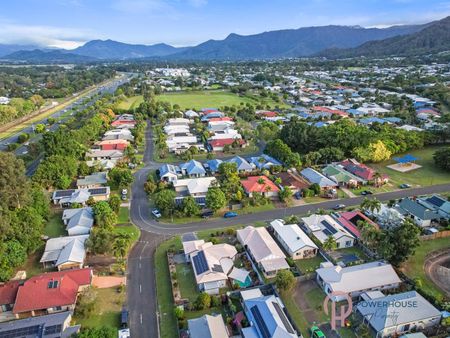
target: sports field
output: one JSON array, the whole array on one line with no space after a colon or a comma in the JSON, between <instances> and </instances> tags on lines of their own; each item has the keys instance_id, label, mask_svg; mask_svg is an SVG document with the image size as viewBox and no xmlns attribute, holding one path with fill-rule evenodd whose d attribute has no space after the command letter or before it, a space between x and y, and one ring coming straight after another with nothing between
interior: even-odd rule
<instances>
[{"instance_id":1,"label":"sports field","mask_svg":"<svg viewBox=\"0 0 450 338\"><path fill-rule=\"evenodd\" d=\"M286 105L282 103L277 103L271 99L249 96L239 96L228 91L218 90L212 91L195 91L187 92L167 93L157 96L158 100L171 103L172 105L177 104L183 109L194 109L198 110L202 108L219 108L225 106L239 105L242 103L250 103L255 105L260 103L274 107L278 105L280 107L286 107Z\"/></svg>"}]
</instances>

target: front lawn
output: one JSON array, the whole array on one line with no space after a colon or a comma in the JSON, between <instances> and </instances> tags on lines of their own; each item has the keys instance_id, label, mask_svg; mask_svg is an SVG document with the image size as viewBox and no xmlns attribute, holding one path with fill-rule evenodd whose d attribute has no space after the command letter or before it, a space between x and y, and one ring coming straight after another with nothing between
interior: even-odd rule
<instances>
[{"instance_id":1,"label":"front lawn","mask_svg":"<svg viewBox=\"0 0 450 338\"><path fill-rule=\"evenodd\" d=\"M388 161L369 165L380 173L388 175L392 184L396 188L403 183L411 184L413 186L426 186L446 183L450 182L450 172L446 171L435 166L433 159L434 152L443 147L441 146L434 146L412 151L407 153L419 158L415 163L423 167L406 173L402 173L388 168L385 166L396 163L392 159ZM400 157L406 154L400 154L395 157Z\"/></svg>"},{"instance_id":2,"label":"front lawn","mask_svg":"<svg viewBox=\"0 0 450 338\"><path fill-rule=\"evenodd\" d=\"M118 292L118 287L112 287L114 288L95 289L97 296L95 302L95 311L87 318L80 318L74 317L75 322L82 325L84 327L95 327L108 326L116 328L120 328L120 315L126 296L125 292Z\"/></svg>"},{"instance_id":3,"label":"front lawn","mask_svg":"<svg viewBox=\"0 0 450 338\"><path fill-rule=\"evenodd\" d=\"M435 240L421 241L420 246L416 250L414 256L410 257L408 261L403 264L402 270L408 277L412 279L419 278L422 282L422 288L433 294L436 297L441 297L445 295L427 276L424 269L424 263L427 255L431 252L450 247L450 242L449 238L440 238Z\"/></svg>"},{"instance_id":4,"label":"front lawn","mask_svg":"<svg viewBox=\"0 0 450 338\"><path fill-rule=\"evenodd\" d=\"M129 208L127 207L120 207L118 218L118 223L121 224L129 223Z\"/></svg>"},{"instance_id":5,"label":"front lawn","mask_svg":"<svg viewBox=\"0 0 450 338\"><path fill-rule=\"evenodd\" d=\"M49 219L44 228L44 235L45 235L51 238L65 236L66 232L65 227L61 218L62 216L62 212L58 211L52 211L51 215Z\"/></svg>"},{"instance_id":6,"label":"front lawn","mask_svg":"<svg viewBox=\"0 0 450 338\"><path fill-rule=\"evenodd\" d=\"M121 233L123 234L125 233L130 235L132 244L138 240L140 235L140 231L136 226L132 224L127 224L129 225L116 225L113 230L114 233L117 234Z\"/></svg>"}]
</instances>

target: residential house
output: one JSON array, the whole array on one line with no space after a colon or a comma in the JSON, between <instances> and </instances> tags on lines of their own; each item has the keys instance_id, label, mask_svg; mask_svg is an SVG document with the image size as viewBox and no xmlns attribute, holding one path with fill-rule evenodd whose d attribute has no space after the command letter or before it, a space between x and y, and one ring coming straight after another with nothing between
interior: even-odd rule
<instances>
[{"instance_id":1,"label":"residential house","mask_svg":"<svg viewBox=\"0 0 450 338\"><path fill-rule=\"evenodd\" d=\"M271 222L270 224L274 232L274 235L277 239L281 245L293 260L315 257L317 255L318 249L317 245L315 244L297 224L287 224L282 220L277 219Z\"/></svg>"},{"instance_id":2,"label":"residential house","mask_svg":"<svg viewBox=\"0 0 450 338\"><path fill-rule=\"evenodd\" d=\"M368 182L355 175L345 170L343 166L338 164L329 164L322 170L323 174L335 182L340 186L354 188L367 183Z\"/></svg>"},{"instance_id":3,"label":"residential house","mask_svg":"<svg viewBox=\"0 0 450 338\"><path fill-rule=\"evenodd\" d=\"M285 259L285 255L264 227L256 228L252 226L247 226L246 228L237 230L237 238L258 266L262 271L266 277L274 277L279 270L288 269L289 267Z\"/></svg>"},{"instance_id":4,"label":"residential house","mask_svg":"<svg viewBox=\"0 0 450 338\"><path fill-rule=\"evenodd\" d=\"M431 226L431 221L439 219L440 217L438 213L432 209L425 206L417 201L410 198L403 198L398 204L398 208L399 212L406 216L410 217L418 226L423 227L427 227Z\"/></svg>"},{"instance_id":5,"label":"residential house","mask_svg":"<svg viewBox=\"0 0 450 338\"><path fill-rule=\"evenodd\" d=\"M189 111L184 112L184 115L186 118L193 119L196 117L199 117L199 114L196 112L192 110L187 110Z\"/></svg>"},{"instance_id":6,"label":"residential house","mask_svg":"<svg viewBox=\"0 0 450 338\"><path fill-rule=\"evenodd\" d=\"M220 314L214 315L210 315L206 314L201 317L193 319L188 319L188 329L190 338L228 338L229 336L225 325L222 317Z\"/></svg>"},{"instance_id":7,"label":"residential house","mask_svg":"<svg viewBox=\"0 0 450 338\"><path fill-rule=\"evenodd\" d=\"M376 185L386 184L389 180L388 176L384 174L379 174L373 169L365 165L360 163L354 159L348 159L341 162L340 164L344 169L366 181Z\"/></svg>"},{"instance_id":8,"label":"residential house","mask_svg":"<svg viewBox=\"0 0 450 338\"><path fill-rule=\"evenodd\" d=\"M205 241L196 239L196 240L183 241L182 243L184 255L187 262L191 262L191 254L192 254L201 250L202 245L205 244Z\"/></svg>"},{"instance_id":9,"label":"residential house","mask_svg":"<svg viewBox=\"0 0 450 338\"><path fill-rule=\"evenodd\" d=\"M206 194L211 185L218 181L214 177L200 177L198 178L180 179L174 182L173 183L177 196L175 200L176 204L180 204L185 197L189 196L193 197L199 205L206 205Z\"/></svg>"},{"instance_id":10,"label":"residential house","mask_svg":"<svg viewBox=\"0 0 450 338\"><path fill-rule=\"evenodd\" d=\"M82 178L78 179L76 184L78 189L84 189L97 188L101 187L106 184L107 184L108 180L107 172L98 172L90 175L85 176Z\"/></svg>"},{"instance_id":11,"label":"residential house","mask_svg":"<svg viewBox=\"0 0 450 338\"><path fill-rule=\"evenodd\" d=\"M239 156L235 156L227 161L229 163L236 163L238 173L239 172L252 172L254 168L248 161L243 158Z\"/></svg>"},{"instance_id":12,"label":"residential house","mask_svg":"<svg viewBox=\"0 0 450 338\"><path fill-rule=\"evenodd\" d=\"M182 176L180 167L175 165L169 164L163 164L159 169L159 176L161 180L168 182L173 182L180 178Z\"/></svg>"},{"instance_id":13,"label":"residential house","mask_svg":"<svg viewBox=\"0 0 450 338\"><path fill-rule=\"evenodd\" d=\"M241 291L241 296L243 300L243 305L244 311L249 322L250 326L242 329L242 334L244 338L267 338L271 337L288 338L301 337L301 335L296 332L287 315L286 314L287 311L283 303L279 297L275 295L263 295L259 288L250 290Z\"/></svg>"},{"instance_id":14,"label":"residential house","mask_svg":"<svg viewBox=\"0 0 450 338\"><path fill-rule=\"evenodd\" d=\"M54 313L58 312L73 311L79 294L92 283L92 269L86 268L84 269L69 270L40 274L29 279L19 286L14 306L13 311L17 318L31 317Z\"/></svg>"},{"instance_id":15,"label":"residential house","mask_svg":"<svg viewBox=\"0 0 450 338\"><path fill-rule=\"evenodd\" d=\"M134 138L131 131L128 129L122 128L124 129L113 129L108 131L104 133L103 140L105 140L112 139L110 140L117 139L121 139L131 141L135 140L134 139Z\"/></svg>"},{"instance_id":16,"label":"residential house","mask_svg":"<svg viewBox=\"0 0 450 338\"><path fill-rule=\"evenodd\" d=\"M12 280L4 283L0 283L0 323L4 317L7 321L8 317L4 314L11 312L13 308L19 287L22 281L18 280ZM0 327L1 328L1 324Z\"/></svg>"},{"instance_id":17,"label":"residential house","mask_svg":"<svg viewBox=\"0 0 450 338\"><path fill-rule=\"evenodd\" d=\"M190 148L193 147L197 148L199 150L205 150L203 144L199 143L197 136L193 135L189 133L190 134L176 134L167 136L166 144L169 150L169 152L179 154L183 153Z\"/></svg>"},{"instance_id":18,"label":"residential house","mask_svg":"<svg viewBox=\"0 0 450 338\"><path fill-rule=\"evenodd\" d=\"M204 166L210 173L214 175L219 172L219 167L221 163L223 163L224 162L220 159L215 159L206 161Z\"/></svg>"},{"instance_id":19,"label":"residential house","mask_svg":"<svg viewBox=\"0 0 450 338\"><path fill-rule=\"evenodd\" d=\"M52 238L48 239L45 246L44 252L40 260L45 268L51 268L55 267L59 270L64 270L68 269L81 268L83 267L86 255L85 244L90 235L79 235L77 236L72 236Z\"/></svg>"},{"instance_id":20,"label":"residential house","mask_svg":"<svg viewBox=\"0 0 450 338\"><path fill-rule=\"evenodd\" d=\"M85 157L87 161L86 162L89 167L93 167L99 165L105 168L105 167L109 169L115 166L115 165L119 160L123 159L124 155L123 151L117 150L101 150L91 149L90 151L86 152Z\"/></svg>"},{"instance_id":21,"label":"residential house","mask_svg":"<svg viewBox=\"0 0 450 338\"><path fill-rule=\"evenodd\" d=\"M331 235L335 239L338 249L340 248L353 247L356 238L339 223L329 215L322 215L314 214L307 217L302 218L304 228L307 233L315 236L323 245Z\"/></svg>"},{"instance_id":22,"label":"residential house","mask_svg":"<svg viewBox=\"0 0 450 338\"><path fill-rule=\"evenodd\" d=\"M1 96L0 99L0 103L1 105L5 105L9 104L10 100L8 97Z\"/></svg>"},{"instance_id":23,"label":"residential house","mask_svg":"<svg viewBox=\"0 0 450 338\"><path fill-rule=\"evenodd\" d=\"M224 139L214 139L208 140L208 146L211 151L218 152L223 152L225 148L225 146L229 146L232 147L236 145L240 148L245 148L247 144L246 144L245 140L241 139L242 138L236 139L230 138L226 138Z\"/></svg>"},{"instance_id":24,"label":"residential house","mask_svg":"<svg viewBox=\"0 0 450 338\"><path fill-rule=\"evenodd\" d=\"M88 235L90 232L94 223L94 216L93 211L91 207L84 207L86 208L69 209L65 209L63 212L62 219L67 231L69 236Z\"/></svg>"},{"instance_id":25,"label":"residential house","mask_svg":"<svg viewBox=\"0 0 450 338\"><path fill-rule=\"evenodd\" d=\"M129 141L121 139L114 139L112 140L104 140L97 142L96 141L96 145L101 148L100 149L104 151L113 150L118 150L123 151L130 145Z\"/></svg>"},{"instance_id":26,"label":"residential house","mask_svg":"<svg viewBox=\"0 0 450 338\"><path fill-rule=\"evenodd\" d=\"M309 188L310 184L310 183L306 181L303 177L297 174L290 171L286 171L288 172L281 172L275 175L281 179L281 185L284 187L288 187L295 193L300 192L304 189L305 189Z\"/></svg>"},{"instance_id":27,"label":"residential house","mask_svg":"<svg viewBox=\"0 0 450 338\"><path fill-rule=\"evenodd\" d=\"M255 167L260 170L265 169L269 169L273 166L282 166L281 162L268 155L264 154L260 155L262 156L251 157L250 159L250 163Z\"/></svg>"},{"instance_id":28,"label":"residential house","mask_svg":"<svg viewBox=\"0 0 450 338\"><path fill-rule=\"evenodd\" d=\"M281 189L270 180L270 179L263 175L259 176L252 176L240 181L243 187L246 194L250 197L252 197L254 193L259 193L268 198L273 198L278 197L279 190Z\"/></svg>"},{"instance_id":29,"label":"residential house","mask_svg":"<svg viewBox=\"0 0 450 338\"><path fill-rule=\"evenodd\" d=\"M305 168L299 173L311 184L318 184L322 190L327 191L335 188L339 185L338 184L317 171L311 168Z\"/></svg>"},{"instance_id":30,"label":"residential house","mask_svg":"<svg viewBox=\"0 0 450 338\"><path fill-rule=\"evenodd\" d=\"M182 175L187 176L192 178L195 177L202 177L206 175L206 171L202 164L199 162L195 160L191 160L188 162L184 163L180 165L180 168Z\"/></svg>"},{"instance_id":31,"label":"residential house","mask_svg":"<svg viewBox=\"0 0 450 338\"><path fill-rule=\"evenodd\" d=\"M236 248L228 244L219 244L215 245L210 242L207 242L200 245L196 251L189 253L190 259L193 268L198 290L213 294L218 294L220 289L226 287L228 279L228 275L232 270L237 252Z\"/></svg>"},{"instance_id":32,"label":"residential house","mask_svg":"<svg viewBox=\"0 0 450 338\"><path fill-rule=\"evenodd\" d=\"M367 210L364 211L367 215L375 217L377 222L381 228L385 229L397 226L404 221L405 217L398 209L394 207L390 207L385 204L381 203L380 208L373 211Z\"/></svg>"},{"instance_id":33,"label":"residential house","mask_svg":"<svg viewBox=\"0 0 450 338\"><path fill-rule=\"evenodd\" d=\"M373 337L381 338L394 337L411 332L432 330L439 326L441 318L441 312L416 291L410 291L402 293L390 295L383 297L372 298L361 302L357 305L355 311L358 316L362 317L364 323L368 325L369 330Z\"/></svg>"},{"instance_id":34,"label":"residential house","mask_svg":"<svg viewBox=\"0 0 450 338\"><path fill-rule=\"evenodd\" d=\"M432 195L434 196L430 196L417 199L417 203L421 204L422 205L428 209L434 210L441 217L439 218L444 218L449 219L450 217L450 202L446 199L439 195Z\"/></svg>"},{"instance_id":35,"label":"residential house","mask_svg":"<svg viewBox=\"0 0 450 338\"><path fill-rule=\"evenodd\" d=\"M342 212L335 215L337 220L340 224L354 236L359 239L361 235L359 228L359 223L364 222L372 226L376 229L379 229L379 226L360 211L356 210L354 211Z\"/></svg>"},{"instance_id":36,"label":"residential house","mask_svg":"<svg viewBox=\"0 0 450 338\"><path fill-rule=\"evenodd\" d=\"M320 268L316 270L318 283L322 288L326 294L330 294L334 292L342 292L347 294L353 299L357 299L363 292L374 291L390 290L398 288L402 281L400 279L391 265L378 261L368 263L346 267L342 267L338 265L334 266L331 262L322 263ZM331 296L334 301L339 301L345 299L342 295Z\"/></svg>"},{"instance_id":37,"label":"residential house","mask_svg":"<svg viewBox=\"0 0 450 338\"><path fill-rule=\"evenodd\" d=\"M84 205L91 197L95 201L105 201L109 199L110 193L110 187L106 185L106 187L83 189L54 190L52 197L53 204L59 204L64 207L66 207L76 203Z\"/></svg>"},{"instance_id":38,"label":"residential house","mask_svg":"<svg viewBox=\"0 0 450 338\"><path fill-rule=\"evenodd\" d=\"M19 337L22 338L33 338L42 337L49 338L72 337L79 332L81 325L72 325L72 311L63 311L65 312L56 313L35 317L9 321L0 325L0 337L11 338Z\"/></svg>"}]
</instances>

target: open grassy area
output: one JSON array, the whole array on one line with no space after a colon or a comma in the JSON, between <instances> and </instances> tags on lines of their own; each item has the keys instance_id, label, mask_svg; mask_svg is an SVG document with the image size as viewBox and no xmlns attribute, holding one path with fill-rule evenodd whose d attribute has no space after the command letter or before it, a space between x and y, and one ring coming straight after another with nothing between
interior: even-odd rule
<instances>
[{"instance_id":1,"label":"open grassy area","mask_svg":"<svg viewBox=\"0 0 450 338\"><path fill-rule=\"evenodd\" d=\"M126 233L131 235L132 243L133 243L138 240L140 235L140 231L136 226L132 224L127 224L129 225L123 225L115 226L113 231L117 234L120 233Z\"/></svg>"},{"instance_id":2,"label":"open grassy area","mask_svg":"<svg viewBox=\"0 0 450 338\"><path fill-rule=\"evenodd\" d=\"M178 336L177 327L177 321L174 312L174 306L171 287L168 263L166 254L168 249L171 248L176 250L181 249L181 242L179 237L175 237L163 243L156 249L155 256L155 266L157 297L160 315L160 338L172 338Z\"/></svg>"},{"instance_id":3,"label":"open grassy area","mask_svg":"<svg viewBox=\"0 0 450 338\"><path fill-rule=\"evenodd\" d=\"M116 287L111 288L96 289L97 296L96 301L96 308L92 315L87 318L74 318L76 323L86 327L95 327L108 326L116 328L120 328L120 313L126 297L125 292L118 292Z\"/></svg>"},{"instance_id":4,"label":"open grassy area","mask_svg":"<svg viewBox=\"0 0 450 338\"><path fill-rule=\"evenodd\" d=\"M319 264L325 261L325 260L321 255L317 255L317 256L312 258L295 260L295 263L300 272L304 273L304 274L315 271L321 265Z\"/></svg>"},{"instance_id":5,"label":"open grassy area","mask_svg":"<svg viewBox=\"0 0 450 338\"><path fill-rule=\"evenodd\" d=\"M284 293L283 291L280 295L283 302L289 314L297 327L301 332L304 337L309 337L309 329L310 325L296 304L295 300L290 292Z\"/></svg>"},{"instance_id":6,"label":"open grassy area","mask_svg":"<svg viewBox=\"0 0 450 338\"><path fill-rule=\"evenodd\" d=\"M123 101L118 104L118 109L126 110L130 110L138 107L143 101L143 96L141 95L137 96L134 96L130 97Z\"/></svg>"},{"instance_id":7,"label":"open grassy area","mask_svg":"<svg viewBox=\"0 0 450 338\"><path fill-rule=\"evenodd\" d=\"M411 172L403 173L385 167L396 162L392 160L375 164L371 164L369 165L382 174L387 174L390 178L391 183L393 184L395 188L399 185L403 183L411 184L413 187L418 185L423 186L446 183L450 182L450 172L441 169L435 166L433 159L434 152L443 147L439 146L435 146L409 152L408 152L419 159L415 162L423 167L412 171ZM405 154L400 154L395 157L400 157Z\"/></svg>"},{"instance_id":8,"label":"open grassy area","mask_svg":"<svg viewBox=\"0 0 450 338\"><path fill-rule=\"evenodd\" d=\"M129 208L127 207L120 207L118 218L118 223L120 224L129 223Z\"/></svg>"},{"instance_id":9,"label":"open grassy area","mask_svg":"<svg viewBox=\"0 0 450 338\"><path fill-rule=\"evenodd\" d=\"M191 266L187 264L176 264L176 277L181 294L182 298L186 298L193 302L197 297L199 293L197 289L196 284L195 278L193 270Z\"/></svg>"},{"instance_id":10,"label":"open grassy area","mask_svg":"<svg viewBox=\"0 0 450 338\"><path fill-rule=\"evenodd\" d=\"M52 238L56 237L65 236L66 232L65 227L61 218L62 216L62 212L58 211L53 211L50 217L48 222L46 224L44 230L44 235L48 236Z\"/></svg>"},{"instance_id":11,"label":"open grassy area","mask_svg":"<svg viewBox=\"0 0 450 338\"><path fill-rule=\"evenodd\" d=\"M166 101L172 104L172 105L177 104L183 109L194 109L198 110L202 108L219 108L225 106L239 105L241 103L247 103L256 104L261 103L265 105L285 107L286 105L282 103L277 103L270 99L251 96L240 96L224 90L211 90L209 91L195 91L185 92L167 93L157 96L158 100L162 101Z\"/></svg>"},{"instance_id":12,"label":"open grassy area","mask_svg":"<svg viewBox=\"0 0 450 338\"><path fill-rule=\"evenodd\" d=\"M410 257L408 261L403 265L402 269L405 274L409 277L413 279L418 278L422 281L422 287L434 295L439 297L444 295L442 291L426 276L424 269L424 262L427 255L432 252L438 250L450 247L450 242L449 238L441 238L433 240L422 241L419 247L417 248L414 256Z\"/></svg>"}]
</instances>

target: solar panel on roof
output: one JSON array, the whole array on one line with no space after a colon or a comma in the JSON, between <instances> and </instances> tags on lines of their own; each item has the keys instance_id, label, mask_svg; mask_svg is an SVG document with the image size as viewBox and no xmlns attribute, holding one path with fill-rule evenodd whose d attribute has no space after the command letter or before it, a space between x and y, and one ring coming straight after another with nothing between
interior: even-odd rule
<instances>
[{"instance_id":1,"label":"solar panel on roof","mask_svg":"<svg viewBox=\"0 0 450 338\"><path fill-rule=\"evenodd\" d=\"M14 338L34 335L39 336L38 334L40 333L41 329L40 325L35 325L27 327L14 329L6 331L0 332L0 338Z\"/></svg>"},{"instance_id":2,"label":"solar panel on roof","mask_svg":"<svg viewBox=\"0 0 450 338\"><path fill-rule=\"evenodd\" d=\"M95 195L102 194L106 194L107 190L107 188L105 187L101 188L93 188L88 190L91 194Z\"/></svg>"},{"instance_id":3,"label":"solar panel on roof","mask_svg":"<svg viewBox=\"0 0 450 338\"><path fill-rule=\"evenodd\" d=\"M329 237L330 236L332 236L332 233L327 229L323 229L323 231L322 231L325 235Z\"/></svg>"},{"instance_id":4,"label":"solar panel on roof","mask_svg":"<svg viewBox=\"0 0 450 338\"><path fill-rule=\"evenodd\" d=\"M276 302L272 302L272 304L274 307L287 331L292 334L294 334L295 333L283 310L281 309L280 305Z\"/></svg>"},{"instance_id":5,"label":"solar panel on roof","mask_svg":"<svg viewBox=\"0 0 450 338\"><path fill-rule=\"evenodd\" d=\"M255 319L257 325L263 337L264 338L269 338L271 337L270 332L264 320L263 319L258 307L255 305L250 309Z\"/></svg>"},{"instance_id":6,"label":"solar panel on roof","mask_svg":"<svg viewBox=\"0 0 450 338\"><path fill-rule=\"evenodd\" d=\"M326 229L328 229L328 231L332 234L338 233L337 232L337 230L329 223L325 220L324 220L321 222Z\"/></svg>"},{"instance_id":7,"label":"solar panel on roof","mask_svg":"<svg viewBox=\"0 0 450 338\"><path fill-rule=\"evenodd\" d=\"M75 190L71 189L72 190L59 190L55 191L54 195L56 199L57 198L64 197L68 197L72 195Z\"/></svg>"},{"instance_id":8,"label":"solar panel on roof","mask_svg":"<svg viewBox=\"0 0 450 338\"><path fill-rule=\"evenodd\" d=\"M205 255L203 251L200 251L197 255L193 257L194 266L197 273L197 274L201 274L209 270L208 263L207 263Z\"/></svg>"},{"instance_id":9,"label":"solar panel on roof","mask_svg":"<svg viewBox=\"0 0 450 338\"><path fill-rule=\"evenodd\" d=\"M433 197L428 198L426 201L438 207L441 207L445 202L445 201L441 199L436 196L431 196Z\"/></svg>"}]
</instances>

